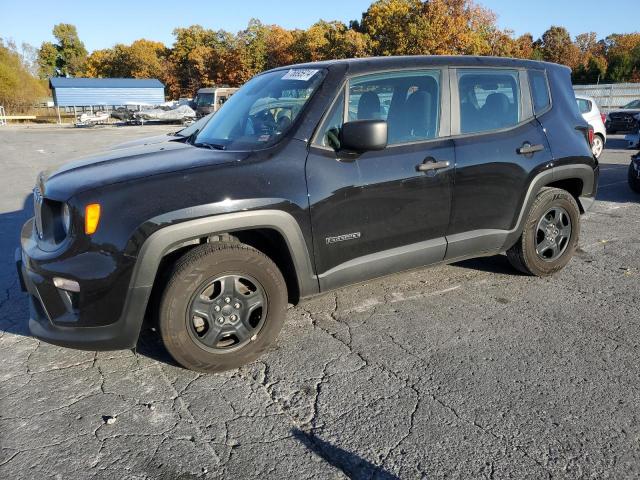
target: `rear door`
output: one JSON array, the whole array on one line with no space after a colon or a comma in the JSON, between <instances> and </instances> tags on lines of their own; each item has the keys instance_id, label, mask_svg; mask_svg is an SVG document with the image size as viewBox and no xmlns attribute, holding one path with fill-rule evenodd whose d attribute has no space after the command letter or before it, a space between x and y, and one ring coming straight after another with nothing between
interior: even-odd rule
<instances>
[{"instance_id":1,"label":"rear door","mask_svg":"<svg viewBox=\"0 0 640 480\"><path fill-rule=\"evenodd\" d=\"M516 226L530 179L542 170L550 166L552 157L545 133L534 115L534 109L529 87L529 77L526 70L502 68L460 68L452 70L452 132L455 136L455 154L456 158L454 198L447 238L449 243L446 258L451 259L497 251L502 248L509 231Z\"/></svg>"},{"instance_id":2,"label":"rear door","mask_svg":"<svg viewBox=\"0 0 640 480\"><path fill-rule=\"evenodd\" d=\"M340 93L311 146L306 167L313 233L316 267L322 290L443 260L446 248L445 236L450 214L453 165L455 160L453 142L448 138L448 72L436 69L387 72L352 78ZM359 155L342 150L339 145L340 131L344 121L382 119L387 121L389 132L389 144L384 150L367 152Z\"/></svg>"}]
</instances>

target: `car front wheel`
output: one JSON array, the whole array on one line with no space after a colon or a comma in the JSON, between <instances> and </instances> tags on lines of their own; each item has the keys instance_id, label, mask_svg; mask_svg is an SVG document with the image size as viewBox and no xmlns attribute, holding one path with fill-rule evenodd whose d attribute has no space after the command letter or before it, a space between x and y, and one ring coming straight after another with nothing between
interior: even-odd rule
<instances>
[{"instance_id":1,"label":"car front wheel","mask_svg":"<svg viewBox=\"0 0 640 480\"><path fill-rule=\"evenodd\" d=\"M516 244L507 251L507 255L510 262L515 268L527 274L538 276L549 276L565 267L572 258L578 243L580 228L580 212L576 201L570 193L561 189L547 187L542 189L536 198L528 214L522 235Z\"/></svg>"},{"instance_id":2,"label":"car front wheel","mask_svg":"<svg viewBox=\"0 0 640 480\"><path fill-rule=\"evenodd\" d=\"M286 283L280 271L270 258L250 246L236 242L212 242L189 251L177 262L161 300L159 312L160 333L167 350L178 363L188 369L209 372L217 372L237 368L258 358L275 340L283 325L286 313L287 301Z\"/></svg>"}]
</instances>

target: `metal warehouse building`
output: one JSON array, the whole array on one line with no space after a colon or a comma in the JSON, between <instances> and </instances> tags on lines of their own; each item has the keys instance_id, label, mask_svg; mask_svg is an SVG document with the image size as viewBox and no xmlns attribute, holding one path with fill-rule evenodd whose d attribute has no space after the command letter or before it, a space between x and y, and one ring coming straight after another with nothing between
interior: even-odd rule
<instances>
[{"instance_id":1,"label":"metal warehouse building","mask_svg":"<svg viewBox=\"0 0 640 480\"><path fill-rule=\"evenodd\" d=\"M164 85L157 79L101 78L72 78L56 77L50 79L49 84L53 94L54 103L56 107L98 106L102 105L109 106L134 105L149 104L156 105L165 102Z\"/></svg>"}]
</instances>

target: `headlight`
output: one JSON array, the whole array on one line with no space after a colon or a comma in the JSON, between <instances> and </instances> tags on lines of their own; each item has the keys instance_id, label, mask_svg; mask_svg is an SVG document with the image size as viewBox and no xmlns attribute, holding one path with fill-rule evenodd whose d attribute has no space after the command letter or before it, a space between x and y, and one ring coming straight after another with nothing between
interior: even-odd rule
<instances>
[{"instance_id":1,"label":"headlight","mask_svg":"<svg viewBox=\"0 0 640 480\"><path fill-rule=\"evenodd\" d=\"M70 210L68 204L64 203L62 210L62 223L65 234L68 235L70 230L71 224L71 217Z\"/></svg>"}]
</instances>

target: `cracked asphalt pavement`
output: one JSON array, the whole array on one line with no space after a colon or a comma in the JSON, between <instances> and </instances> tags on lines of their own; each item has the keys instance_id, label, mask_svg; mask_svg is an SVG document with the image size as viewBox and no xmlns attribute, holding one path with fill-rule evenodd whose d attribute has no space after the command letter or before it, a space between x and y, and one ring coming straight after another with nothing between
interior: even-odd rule
<instances>
[{"instance_id":1,"label":"cracked asphalt pavement","mask_svg":"<svg viewBox=\"0 0 640 480\"><path fill-rule=\"evenodd\" d=\"M0 126L0 401L0 478L112 479L181 478L534 478L640 478L640 362L638 358L640 308L640 196L632 193L625 182L630 151L623 149L622 137L612 136L603 155L600 194L591 212L583 217L579 252L566 269L551 278L539 279L516 274L502 255L391 276L320 296L291 309L276 346L257 362L226 374L204 375L181 369L171 362L154 331L145 330L137 351L87 352L51 346L29 336L27 299L18 286L13 260L21 225L31 214L30 194L37 171L111 144L169 131L171 127L72 128Z\"/></svg>"}]
</instances>

